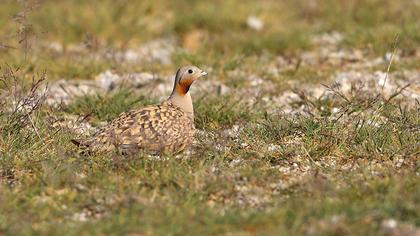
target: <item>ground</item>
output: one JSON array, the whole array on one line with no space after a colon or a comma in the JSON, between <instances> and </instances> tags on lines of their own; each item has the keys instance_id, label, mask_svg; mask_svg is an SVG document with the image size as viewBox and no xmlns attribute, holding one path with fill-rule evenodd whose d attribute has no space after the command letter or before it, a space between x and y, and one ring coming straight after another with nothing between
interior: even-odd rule
<instances>
[{"instance_id":1,"label":"ground","mask_svg":"<svg viewBox=\"0 0 420 236\"><path fill-rule=\"evenodd\" d=\"M0 215L0 235L102 234L155 235L420 235L420 104L420 2L416 0L395 1L369 0L339 1L294 0L276 1L130 1L118 0L92 1L70 0L19 1L5 0L0 7ZM145 153L123 157L115 153L81 156L69 140L88 136L123 111L160 101L169 95L175 70L184 64L194 64L209 72L209 76L196 82L191 88L195 111L195 124L198 130L194 144L182 154L152 156Z\"/></svg>"}]
</instances>

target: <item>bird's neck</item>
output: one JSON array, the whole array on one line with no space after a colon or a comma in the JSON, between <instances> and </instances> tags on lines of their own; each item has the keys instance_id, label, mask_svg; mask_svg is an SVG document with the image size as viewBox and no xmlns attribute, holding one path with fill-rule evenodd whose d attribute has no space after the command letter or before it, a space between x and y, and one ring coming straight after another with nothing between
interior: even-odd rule
<instances>
[{"instance_id":1,"label":"bird's neck","mask_svg":"<svg viewBox=\"0 0 420 236\"><path fill-rule=\"evenodd\" d=\"M192 119L194 119L194 115L193 108L192 99L190 93L188 92L182 95L179 94L174 90L168 99L172 104L178 107L182 110Z\"/></svg>"}]
</instances>

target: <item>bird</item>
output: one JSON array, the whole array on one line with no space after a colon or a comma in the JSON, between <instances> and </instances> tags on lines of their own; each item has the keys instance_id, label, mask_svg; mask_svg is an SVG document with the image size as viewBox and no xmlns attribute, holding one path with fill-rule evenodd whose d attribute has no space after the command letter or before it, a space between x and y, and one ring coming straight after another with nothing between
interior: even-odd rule
<instances>
[{"instance_id":1,"label":"bird","mask_svg":"<svg viewBox=\"0 0 420 236\"><path fill-rule=\"evenodd\" d=\"M192 143L195 132L194 119L194 113L192 99L190 92L191 85L199 78L207 75L208 73L195 66L190 65L179 68L176 73L172 92L168 98L159 104L144 107L135 109L122 113L90 137L85 139L72 139L71 142L79 147L83 154L91 154L101 152L110 152L117 151L123 154L134 154L143 151L153 154L172 153L180 153Z\"/></svg>"}]
</instances>

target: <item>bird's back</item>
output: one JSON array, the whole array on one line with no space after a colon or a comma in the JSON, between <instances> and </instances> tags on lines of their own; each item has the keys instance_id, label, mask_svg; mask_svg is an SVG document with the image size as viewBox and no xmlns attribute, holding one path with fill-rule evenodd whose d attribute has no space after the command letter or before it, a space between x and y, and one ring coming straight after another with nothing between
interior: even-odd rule
<instances>
[{"instance_id":1,"label":"bird's back","mask_svg":"<svg viewBox=\"0 0 420 236\"><path fill-rule=\"evenodd\" d=\"M172 104L169 100L157 105L155 105L133 110L123 113L95 134L89 139L79 141L73 140L73 143L77 144L82 149L89 152L111 151L116 150L123 153L134 153L140 150L144 150L153 153L170 152L172 153L182 151L187 145L191 143L195 130L193 120L182 109Z\"/></svg>"}]
</instances>

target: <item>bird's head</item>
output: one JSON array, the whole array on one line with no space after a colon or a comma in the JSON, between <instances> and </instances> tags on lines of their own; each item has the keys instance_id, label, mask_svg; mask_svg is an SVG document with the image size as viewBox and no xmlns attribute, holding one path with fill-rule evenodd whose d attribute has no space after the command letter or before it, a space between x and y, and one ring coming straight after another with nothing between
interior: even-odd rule
<instances>
[{"instance_id":1,"label":"bird's head","mask_svg":"<svg viewBox=\"0 0 420 236\"><path fill-rule=\"evenodd\" d=\"M204 71L195 66L189 65L191 66L185 66L180 68L177 72L175 77L174 90L178 95L182 96L184 95L189 91L190 87L195 80L203 76L207 75L208 74Z\"/></svg>"}]
</instances>

